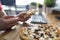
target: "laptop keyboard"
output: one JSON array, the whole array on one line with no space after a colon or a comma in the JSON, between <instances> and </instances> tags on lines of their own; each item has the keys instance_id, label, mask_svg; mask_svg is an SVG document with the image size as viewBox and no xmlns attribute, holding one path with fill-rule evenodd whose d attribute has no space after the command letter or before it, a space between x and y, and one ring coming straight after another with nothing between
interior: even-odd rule
<instances>
[{"instance_id":1,"label":"laptop keyboard","mask_svg":"<svg viewBox=\"0 0 60 40\"><path fill-rule=\"evenodd\" d=\"M31 23L39 24L43 23L41 24L46 24L47 22L43 15L41 15L35 14L37 15L33 15Z\"/></svg>"}]
</instances>

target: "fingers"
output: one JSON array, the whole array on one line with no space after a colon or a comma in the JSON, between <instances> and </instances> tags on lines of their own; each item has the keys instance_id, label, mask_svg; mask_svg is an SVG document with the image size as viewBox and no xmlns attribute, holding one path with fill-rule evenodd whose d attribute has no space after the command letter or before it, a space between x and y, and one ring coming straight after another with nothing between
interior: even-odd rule
<instances>
[{"instance_id":1,"label":"fingers","mask_svg":"<svg viewBox=\"0 0 60 40\"><path fill-rule=\"evenodd\" d=\"M14 26L17 22L15 19L8 21L6 21L2 18L0 18L0 30L4 30L9 29Z\"/></svg>"},{"instance_id":2,"label":"fingers","mask_svg":"<svg viewBox=\"0 0 60 40\"><path fill-rule=\"evenodd\" d=\"M19 19L18 20L23 22L28 20L31 16L32 15L35 13L35 10L29 10L26 12L20 12L17 17L19 17Z\"/></svg>"},{"instance_id":3,"label":"fingers","mask_svg":"<svg viewBox=\"0 0 60 40\"><path fill-rule=\"evenodd\" d=\"M18 17L22 17L27 13L25 12L21 12L16 16Z\"/></svg>"},{"instance_id":4,"label":"fingers","mask_svg":"<svg viewBox=\"0 0 60 40\"><path fill-rule=\"evenodd\" d=\"M18 14L20 15L16 16L20 18L17 19L22 22L27 21L30 17L31 16L26 16L26 12L22 12Z\"/></svg>"},{"instance_id":5,"label":"fingers","mask_svg":"<svg viewBox=\"0 0 60 40\"><path fill-rule=\"evenodd\" d=\"M27 21L30 17L25 17L27 18L19 18L19 21L23 22Z\"/></svg>"},{"instance_id":6,"label":"fingers","mask_svg":"<svg viewBox=\"0 0 60 40\"><path fill-rule=\"evenodd\" d=\"M13 19L9 21L5 21L7 22L6 25L7 28L10 28L17 24L19 22L15 19Z\"/></svg>"},{"instance_id":7,"label":"fingers","mask_svg":"<svg viewBox=\"0 0 60 40\"><path fill-rule=\"evenodd\" d=\"M14 16L5 16L2 18L7 19L14 18Z\"/></svg>"},{"instance_id":8,"label":"fingers","mask_svg":"<svg viewBox=\"0 0 60 40\"><path fill-rule=\"evenodd\" d=\"M28 20L29 19L23 18L19 18L19 21L24 22Z\"/></svg>"},{"instance_id":9,"label":"fingers","mask_svg":"<svg viewBox=\"0 0 60 40\"><path fill-rule=\"evenodd\" d=\"M18 20L23 22L28 20L31 16L25 16L25 15L22 17L17 18L20 19Z\"/></svg>"}]
</instances>

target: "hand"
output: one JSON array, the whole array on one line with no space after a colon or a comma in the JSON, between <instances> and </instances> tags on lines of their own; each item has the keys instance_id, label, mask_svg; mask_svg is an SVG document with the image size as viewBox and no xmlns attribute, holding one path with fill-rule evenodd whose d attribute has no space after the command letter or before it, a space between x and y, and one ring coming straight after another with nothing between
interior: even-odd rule
<instances>
[{"instance_id":1,"label":"hand","mask_svg":"<svg viewBox=\"0 0 60 40\"><path fill-rule=\"evenodd\" d=\"M17 17L20 17L18 19L19 21L24 22L28 20L31 16L26 16L26 12L22 12L20 13L19 13Z\"/></svg>"},{"instance_id":2,"label":"hand","mask_svg":"<svg viewBox=\"0 0 60 40\"><path fill-rule=\"evenodd\" d=\"M14 18L10 18L6 19L4 18L0 18L0 30L4 30L11 29L11 27L12 27L19 22L18 21L18 20ZM7 17L8 17L8 16L7 15Z\"/></svg>"},{"instance_id":3,"label":"hand","mask_svg":"<svg viewBox=\"0 0 60 40\"><path fill-rule=\"evenodd\" d=\"M7 19L14 18L14 16L5 16L1 18Z\"/></svg>"}]
</instances>

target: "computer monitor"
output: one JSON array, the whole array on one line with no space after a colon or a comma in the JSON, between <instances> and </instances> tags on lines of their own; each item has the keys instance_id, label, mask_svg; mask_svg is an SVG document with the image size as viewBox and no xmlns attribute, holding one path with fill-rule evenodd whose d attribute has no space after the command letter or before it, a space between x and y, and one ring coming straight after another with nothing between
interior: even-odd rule
<instances>
[{"instance_id":1,"label":"computer monitor","mask_svg":"<svg viewBox=\"0 0 60 40\"><path fill-rule=\"evenodd\" d=\"M2 5L6 5L10 6L15 5L15 0L1 0Z\"/></svg>"}]
</instances>

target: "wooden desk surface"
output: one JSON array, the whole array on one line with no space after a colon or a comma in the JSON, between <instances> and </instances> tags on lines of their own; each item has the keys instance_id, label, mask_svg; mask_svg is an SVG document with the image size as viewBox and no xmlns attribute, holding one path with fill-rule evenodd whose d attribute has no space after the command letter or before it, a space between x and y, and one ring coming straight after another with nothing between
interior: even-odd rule
<instances>
[{"instance_id":1,"label":"wooden desk surface","mask_svg":"<svg viewBox=\"0 0 60 40\"><path fill-rule=\"evenodd\" d=\"M45 16L48 23L54 25L52 26L60 27L60 21L55 18L55 16L60 16L60 14L56 13L58 14L51 14L45 13Z\"/></svg>"},{"instance_id":2,"label":"wooden desk surface","mask_svg":"<svg viewBox=\"0 0 60 40\"><path fill-rule=\"evenodd\" d=\"M0 40L18 40L18 39L14 39L19 37L17 37L18 36L18 31L19 31L21 25L16 25L16 29L13 30L8 30L5 32L0 37ZM20 40L20 39L19 40Z\"/></svg>"}]
</instances>

